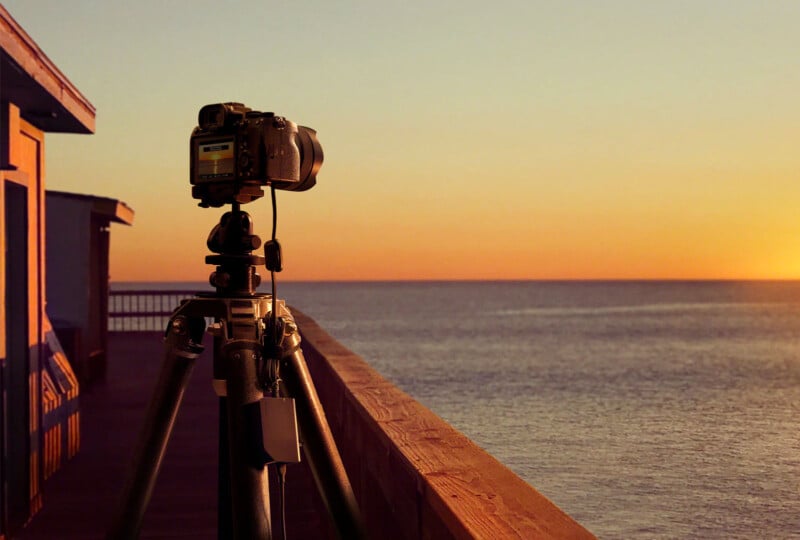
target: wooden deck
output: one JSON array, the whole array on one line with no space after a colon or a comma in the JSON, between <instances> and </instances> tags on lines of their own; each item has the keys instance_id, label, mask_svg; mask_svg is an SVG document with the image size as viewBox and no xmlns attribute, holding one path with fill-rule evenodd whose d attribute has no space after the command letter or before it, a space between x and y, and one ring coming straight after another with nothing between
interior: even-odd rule
<instances>
[{"instance_id":1,"label":"wooden deck","mask_svg":"<svg viewBox=\"0 0 800 540\"><path fill-rule=\"evenodd\" d=\"M33 540L62 540L103 538L105 529L118 497L131 456L131 449L140 429L146 404L149 400L162 361L163 351L159 333L154 332L112 333L109 342L107 383L95 385L90 392L81 395L81 449L77 456L52 477L44 486L44 507L16 537ZM211 387L211 355L207 350L198 361L185 396L143 526L141 538L216 538L217 429L217 399Z\"/></svg>"},{"instance_id":2,"label":"wooden deck","mask_svg":"<svg viewBox=\"0 0 800 540\"><path fill-rule=\"evenodd\" d=\"M478 538L594 539L593 535L521 479L448 424L379 375L366 362L337 342L312 320L295 310L294 314L303 334L303 350L361 509L370 538L439 540ZM163 350L158 333L133 332L110 335L107 381L81 396L82 446L78 456L44 485L44 507L17 539L85 539L102 538L122 485L134 443L162 361ZM144 521L141 538L216 538L217 432L218 428L217 399L211 388L212 357L208 349L198 360ZM287 530L289 538L333 538L329 520L304 460L299 466L289 466L287 482ZM273 516L277 498L272 494Z\"/></svg>"}]
</instances>

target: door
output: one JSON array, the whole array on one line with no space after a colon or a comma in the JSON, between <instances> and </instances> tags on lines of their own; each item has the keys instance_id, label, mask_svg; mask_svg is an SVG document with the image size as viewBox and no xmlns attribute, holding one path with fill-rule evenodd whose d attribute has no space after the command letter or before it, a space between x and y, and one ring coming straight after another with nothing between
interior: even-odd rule
<instances>
[{"instance_id":1,"label":"door","mask_svg":"<svg viewBox=\"0 0 800 540\"><path fill-rule=\"evenodd\" d=\"M30 509L29 470L30 419L29 414L29 337L28 230L28 191L26 187L6 180L4 188L6 302L5 315L6 355L2 369L2 415L3 461L2 473L4 488L2 507L4 532L19 529L28 518Z\"/></svg>"}]
</instances>

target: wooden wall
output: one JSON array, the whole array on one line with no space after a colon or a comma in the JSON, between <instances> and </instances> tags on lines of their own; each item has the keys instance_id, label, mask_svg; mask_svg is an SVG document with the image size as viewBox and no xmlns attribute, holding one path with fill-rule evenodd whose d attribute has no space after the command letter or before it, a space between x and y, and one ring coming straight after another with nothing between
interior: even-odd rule
<instances>
[{"instance_id":1,"label":"wooden wall","mask_svg":"<svg viewBox=\"0 0 800 540\"><path fill-rule=\"evenodd\" d=\"M14 303L7 309L4 304L3 334L9 348L3 356L3 404L2 419L5 448L3 459L7 473L3 479L5 493L3 524L6 529L16 528L41 507L41 458L39 450L39 421L41 417L41 345L43 341L44 299L44 158L44 136L42 132L20 118L18 109L12 104L4 103L5 112L3 126L9 147L9 162L2 173L3 193L2 207L5 224L3 234L4 272L2 280L4 302ZM27 476L27 485L19 479L18 475ZM27 429L19 424L22 419L27 423ZM24 313L19 312L20 306L27 306ZM20 294L24 295L24 301L17 300ZM20 235L20 227L27 229ZM20 262L21 252L25 260Z\"/></svg>"},{"instance_id":2,"label":"wooden wall","mask_svg":"<svg viewBox=\"0 0 800 540\"><path fill-rule=\"evenodd\" d=\"M65 374L44 367L59 364L51 361L52 351L47 345L47 338L51 330L45 310L45 184L44 133L20 117L18 107L3 101L0 128L3 132L0 173L0 294L3 305L0 310L0 386L3 395L0 404L0 435L2 442L0 456L0 537L18 528L42 507L42 481L61 464L61 456L77 450L77 412L62 423L50 421L48 427L57 430L59 434L43 432L44 412L55 413L53 399L61 406L75 408L78 387L70 388L71 396L62 395L65 387L54 380ZM72 430L64 428L68 422Z\"/></svg>"}]
</instances>

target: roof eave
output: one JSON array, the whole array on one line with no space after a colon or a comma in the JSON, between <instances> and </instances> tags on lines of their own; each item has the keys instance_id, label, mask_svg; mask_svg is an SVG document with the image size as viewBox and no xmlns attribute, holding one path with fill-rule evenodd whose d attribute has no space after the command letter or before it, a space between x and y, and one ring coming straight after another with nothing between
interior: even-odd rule
<instances>
[{"instance_id":1,"label":"roof eave","mask_svg":"<svg viewBox=\"0 0 800 540\"><path fill-rule=\"evenodd\" d=\"M30 80L31 85L43 94L41 101L44 110L21 107L21 116L45 132L95 133L95 108L55 65L0 3L0 48Z\"/></svg>"},{"instance_id":2,"label":"roof eave","mask_svg":"<svg viewBox=\"0 0 800 540\"><path fill-rule=\"evenodd\" d=\"M45 195L49 198L57 198L78 201L90 205L92 214L112 222L128 225L133 225L135 211L125 203L116 199L91 195L51 190L47 190Z\"/></svg>"}]
</instances>

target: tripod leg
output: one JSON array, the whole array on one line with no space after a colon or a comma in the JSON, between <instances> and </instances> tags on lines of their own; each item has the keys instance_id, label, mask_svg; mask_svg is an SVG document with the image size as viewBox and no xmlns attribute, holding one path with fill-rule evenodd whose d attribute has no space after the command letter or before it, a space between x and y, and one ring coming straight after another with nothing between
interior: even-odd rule
<instances>
[{"instance_id":1,"label":"tripod leg","mask_svg":"<svg viewBox=\"0 0 800 540\"><path fill-rule=\"evenodd\" d=\"M144 514L150 499L177 413L195 361L204 348L199 344L205 327L204 321L177 317L169 323L165 340L165 355L158 381L149 405L135 451L133 461L116 513L107 536L108 540L134 539L138 538Z\"/></svg>"},{"instance_id":2,"label":"tripod leg","mask_svg":"<svg viewBox=\"0 0 800 540\"><path fill-rule=\"evenodd\" d=\"M218 418L219 429L218 434L218 485L217 498L218 540L230 540L234 534L231 495L228 424L227 398L220 396L218 409L219 413Z\"/></svg>"},{"instance_id":3,"label":"tripod leg","mask_svg":"<svg viewBox=\"0 0 800 540\"><path fill-rule=\"evenodd\" d=\"M303 450L308 460L313 476L327 508L334 522L340 538L348 540L366 538L355 497L311 377L299 346L301 339L294 326L290 324L285 339L284 346L293 352L285 358L281 371L281 376L292 397L296 400L300 434L303 442Z\"/></svg>"},{"instance_id":4,"label":"tripod leg","mask_svg":"<svg viewBox=\"0 0 800 540\"><path fill-rule=\"evenodd\" d=\"M226 369L226 390L225 407L227 414L228 453L230 481L231 513L233 529L233 538L244 540L268 540L272 539L271 530L268 477L268 473L261 444L260 407L259 402L264 395L258 387L257 368L257 357L261 349L258 343L243 340L230 342L223 347Z\"/></svg>"}]
</instances>

